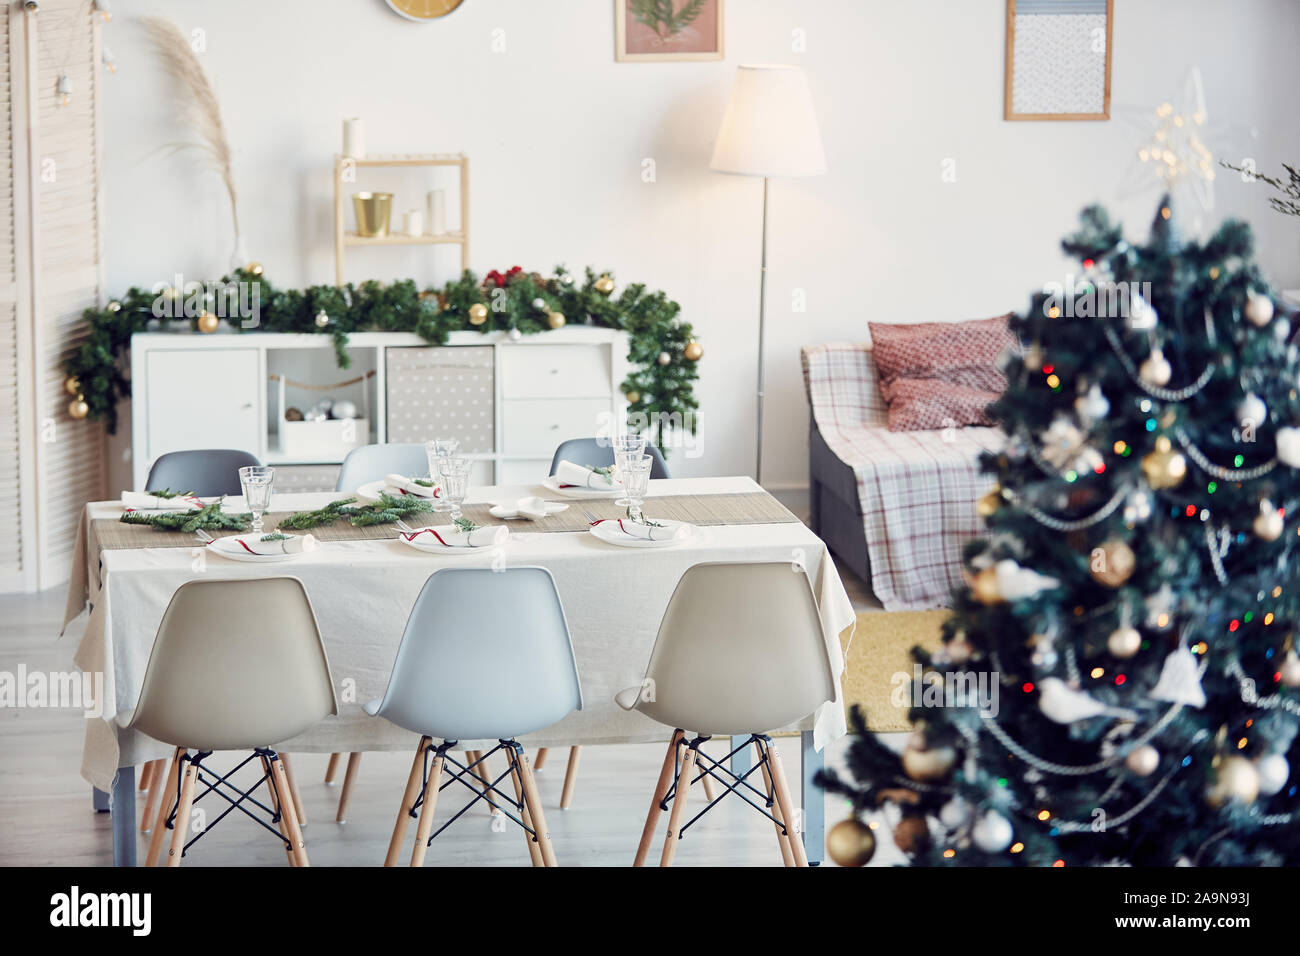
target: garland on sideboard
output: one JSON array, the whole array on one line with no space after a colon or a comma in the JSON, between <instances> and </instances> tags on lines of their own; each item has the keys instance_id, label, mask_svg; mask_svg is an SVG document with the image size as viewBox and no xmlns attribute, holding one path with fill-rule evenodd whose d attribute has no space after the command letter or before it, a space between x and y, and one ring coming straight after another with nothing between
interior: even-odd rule
<instances>
[{"instance_id":1,"label":"garland on sideboard","mask_svg":"<svg viewBox=\"0 0 1300 956\"><path fill-rule=\"evenodd\" d=\"M468 270L444 286L421 291L413 280L313 286L303 290L276 289L264 276L261 264L251 263L216 282L152 291L135 287L103 309L85 310L88 332L79 349L64 362L73 417L103 419L111 433L117 429L117 402L131 393L124 360L133 334L185 325L197 331L214 332L222 321L240 333L269 332L316 333L332 336L338 367L349 367L348 335L364 331L413 332L432 345L442 345L453 331L508 332L512 337L544 332L570 322L628 331L630 372L622 384L631 425L651 427L662 445L665 423L695 431L697 362L703 354L690 325L679 320L680 306L660 291L648 291L644 284L629 284L615 297L613 276L587 268L581 281L558 265L550 278L515 266L503 273L493 270L481 279ZM258 302L258 325L246 329L239 303Z\"/></svg>"}]
</instances>

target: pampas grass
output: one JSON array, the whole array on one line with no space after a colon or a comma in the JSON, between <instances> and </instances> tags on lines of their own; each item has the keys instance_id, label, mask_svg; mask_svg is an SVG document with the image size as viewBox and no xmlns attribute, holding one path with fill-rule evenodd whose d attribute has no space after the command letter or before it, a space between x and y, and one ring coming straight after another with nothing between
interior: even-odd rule
<instances>
[{"instance_id":1,"label":"pampas grass","mask_svg":"<svg viewBox=\"0 0 1300 956\"><path fill-rule=\"evenodd\" d=\"M212 168L220 175L228 194L237 251L240 237L236 192L232 167L232 156L216 95L186 35L171 21L161 17L148 17L143 20L144 27L153 42L173 90L177 123L196 136L197 140L172 144L173 150L198 149L205 155Z\"/></svg>"}]
</instances>

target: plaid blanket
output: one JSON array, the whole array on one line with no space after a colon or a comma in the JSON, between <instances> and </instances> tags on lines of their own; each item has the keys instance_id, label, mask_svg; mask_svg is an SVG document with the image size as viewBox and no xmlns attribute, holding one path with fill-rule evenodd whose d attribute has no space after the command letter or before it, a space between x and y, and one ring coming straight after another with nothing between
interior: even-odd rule
<instances>
[{"instance_id":1,"label":"plaid blanket","mask_svg":"<svg viewBox=\"0 0 1300 956\"><path fill-rule=\"evenodd\" d=\"M999 429L987 427L953 427L930 431L891 432L888 428L888 408L880 392L869 343L831 343L802 349L804 380L815 423L830 448L856 474L874 593L888 611L932 608L948 605L953 588L961 583L961 548L982 529L973 504L992 487L992 479L979 473L978 460L981 451L1000 449L1006 437Z\"/></svg>"}]
</instances>

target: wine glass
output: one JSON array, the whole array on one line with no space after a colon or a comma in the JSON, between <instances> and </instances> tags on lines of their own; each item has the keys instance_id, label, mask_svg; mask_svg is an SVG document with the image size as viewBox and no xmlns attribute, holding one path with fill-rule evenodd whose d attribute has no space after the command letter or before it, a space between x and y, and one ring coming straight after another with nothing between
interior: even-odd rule
<instances>
[{"instance_id":1,"label":"wine glass","mask_svg":"<svg viewBox=\"0 0 1300 956\"><path fill-rule=\"evenodd\" d=\"M444 483L442 471L444 462L456 453L459 447L459 441L455 439L436 439L425 442L430 478L440 484ZM451 510L446 501L445 488L434 503L434 512L442 512Z\"/></svg>"},{"instance_id":2,"label":"wine glass","mask_svg":"<svg viewBox=\"0 0 1300 956\"><path fill-rule=\"evenodd\" d=\"M269 509L275 471L273 467L265 466L247 466L239 468L239 477L246 505L253 515L252 531L260 535L263 529L262 514Z\"/></svg>"},{"instance_id":3,"label":"wine glass","mask_svg":"<svg viewBox=\"0 0 1300 956\"><path fill-rule=\"evenodd\" d=\"M645 522L641 507L648 493L649 478L654 459L649 455L641 454L628 456L624 464L623 485L628 501L628 515L631 520L638 522Z\"/></svg>"},{"instance_id":4,"label":"wine glass","mask_svg":"<svg viewBox=\"0 0 1300 956\"><path fill-rule=\"evenodd\" d=\"M443 459L441 464L442 496L454 522L462 517L461 505L467 495L472 461L463 457L448 457Z\"/></svg>"},{"instance_id":5,"label":"wine glass","mask_svg":"<svg viewBox=\"0 0 1300 956\"><path fill-rule=\"evenodd\" d=\"M630 457L644 454L647 441L644 437L632 434L614 436L610 441L614 456L616 472L620 480L624 478L626 460ZM626 494L615 500L615 505L626 506L630 505L630 500Z\"/></svg>"}]
</instances>

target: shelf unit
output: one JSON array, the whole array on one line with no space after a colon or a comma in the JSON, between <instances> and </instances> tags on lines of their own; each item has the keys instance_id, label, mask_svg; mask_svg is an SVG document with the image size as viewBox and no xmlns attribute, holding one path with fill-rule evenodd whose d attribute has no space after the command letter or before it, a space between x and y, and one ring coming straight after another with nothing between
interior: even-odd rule
<instances>
[{"instance_id":1,"label":"shelf unit","mask_svg":"<svg viewBox=\"0 0 1300 956\"><path fill-rule=\"evenodd\" d=\"M469 159L464 153L450 154L407 154L375 155L356 159L335 154L334 166L335 213L334 218L335 240L335 278L337 286L344 284L344 262L347 248L367 246L415 246L460 245L460 271L467 269L469 261ZM358 187L356 182L343 182L346 169L385 168L402 168L458 167L459 173L460 207L460 229L446 234L411 236L391 233L387 236L369 237L346 231L347 201L351 191L345 187ZM426 226L432 229L432 221Z\"/></svg>"}]
</instances>

